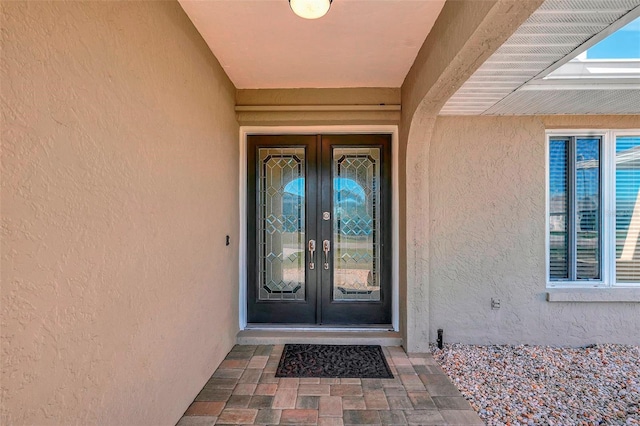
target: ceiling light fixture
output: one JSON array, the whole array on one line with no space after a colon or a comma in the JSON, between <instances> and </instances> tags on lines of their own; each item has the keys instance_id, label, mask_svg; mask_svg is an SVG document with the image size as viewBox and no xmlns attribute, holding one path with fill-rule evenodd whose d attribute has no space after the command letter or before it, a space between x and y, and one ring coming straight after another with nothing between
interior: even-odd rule
<instances>
[{"instance_id":1,"label":"ceiling light fixture","mask_svg":"<svg viewBox=\"0 0 640 426\"><path fill-rule=\"evenodd\" d=\"M306 19L316 19L321 17L325 15L328 11L331 5L332 0L289 0L290 6L294 13L299 16Z\"/></svg>"}]
</instances>

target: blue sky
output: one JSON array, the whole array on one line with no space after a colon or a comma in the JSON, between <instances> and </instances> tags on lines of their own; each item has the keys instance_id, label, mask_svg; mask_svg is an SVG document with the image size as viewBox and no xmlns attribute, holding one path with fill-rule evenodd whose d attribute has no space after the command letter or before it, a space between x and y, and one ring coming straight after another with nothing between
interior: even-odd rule
<instances>
[{"instance_id":1,"label":"blue sky","mask_svg":"<svg viewBox=\"0 0 640 426\"><path fill-rule=\"evenodd\" d=\"M611 35L587 50L587 59L622 59L627 58L640 59L640 17L639 17Z\"/></svg>"}]
</instances>

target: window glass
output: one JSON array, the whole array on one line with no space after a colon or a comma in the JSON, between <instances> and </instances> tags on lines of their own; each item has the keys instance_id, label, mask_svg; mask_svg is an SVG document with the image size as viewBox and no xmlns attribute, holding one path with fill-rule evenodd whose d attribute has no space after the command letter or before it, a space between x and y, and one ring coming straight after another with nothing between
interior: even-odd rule
<instances>
[{"instance_id":1,"label":"window glass","mask_svg":"<svg viewBox=\"0 0 640 426\"><path fill-rule=\"evenodd\" d=\"M553 280L569 279L568 264L568 175L567 161L569 140L552 140L550 142L550 173L549 177L550 191L550 196L549 200L550 204L549 233L550 251L550 278Z\"/></svg>"},{"instance_id":2,"label":"window glass","mask_svg":"<svg viewBox=\"0 0 640 426\"><path fill-rule=\"evenodd\" d=\"M576 177L575 175L576 196L575 200L576 206L575 226L576 230L576 276L577 280L586 279L600 279L600 166L600 138L577 138L575 163Z\"/></svg>"},{"instance_id":3,"label":"window glass","mask_svg":"<svg viewBox=\"0 0 640 426\"><path fill-rule=\"evenodd\" d=\"M617 131L610 130L596 136L564 135L549 137L548 144L548 258L549 282L551 286L566 284L611 287L617 284L624 287L640 286L640 131Z\"/></svg>"},{"instance_id":4,"label":"window glass","mask_svg":"<svg viewBox=\"0 0 640 426\"><path fill-rule=\"evenodd\" d=\"M616 138L616 192L615 196L616 202L616 281L621 283L640 282L640 251L638 245L640 230L640 202L639 198L640 180L640 136L622 136Z\"/></svg>"}]
</instances>

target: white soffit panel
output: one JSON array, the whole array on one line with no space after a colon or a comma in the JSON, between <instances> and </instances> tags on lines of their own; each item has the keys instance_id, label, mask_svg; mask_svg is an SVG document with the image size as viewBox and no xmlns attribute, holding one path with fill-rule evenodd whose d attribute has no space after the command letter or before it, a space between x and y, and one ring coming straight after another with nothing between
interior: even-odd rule
<instances>
[{"instance_id":1,"label":"white soffit panel","mask_svg":"<svg viewBox=\"0 0 640 426\"><path fill-rule=\"evenodd\" d=\"M562 99L564 91L539 93L533 90L519 91L529 82L555 65L565 62L578 54L585 42L591 45L610 34L610 26L632 11L639 12L640 0L547 0L525 22L463 85L447 102L440 111L440 115L526 114L544 113L549 114L579 114L588 109L596 113L610 113L615 114L640 112L640 100L637 90L627 95L615 92L606 96L607 101L621 95L631 103L636 102L635 107L629 105L615 112L611 110L615 107L598 109L596 105L586 108L581 104L587 100L593 101L602 91L566 91L567 99ZM532 103L538 98L541 103L537 106L527 106L529 97ZM551 106L551 97L560 105Z\"/></svg>"},{"instance_id":2,"label":"white soffit panel","mask_svg":"<svg viewBox=\"0 0 640 426\"><path fill-rule=\"evenodd\" d=\"M567 114L569 110L571 114L637 114L640 109L640 89L636 90L623 89L587 90L577 90L550 91L540 90L527 90L517 91L490 109L489 115L511 115L513 111L518 111L518 114L526 115L553 114Z\"/></svg>"}]
</instances>

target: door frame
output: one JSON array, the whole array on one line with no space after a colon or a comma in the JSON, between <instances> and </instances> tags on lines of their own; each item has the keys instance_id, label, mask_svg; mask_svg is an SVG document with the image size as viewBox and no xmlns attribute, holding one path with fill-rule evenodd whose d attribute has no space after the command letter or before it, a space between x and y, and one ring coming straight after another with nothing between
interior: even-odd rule
<instances>
[{"instance_id":1,"label":"door frame","mask_svg":"<svg viewBox=\"0 0 640 426\"><path fill-rule=\"evenodd\" d=\"M391 225L392 259L391 285L392 297L392 326L394 331L399 331L399 185L398 154L399 134L397 125L323 125L319 126L239 126L239 214L240 212L238 249L239 261L239 287L238 291L239 299L239 329L244 331L247 327L247 258L246 254L247 244L247 135L269 135L304 134L308 135L327 134L391 134L391 204L392 218ZM279 329L288 328L299 330L306 327L278 327ZM346 330L343 326L335 329ZM332 327L322 327L323 331Z\"/></svg>"}]
</instances>

